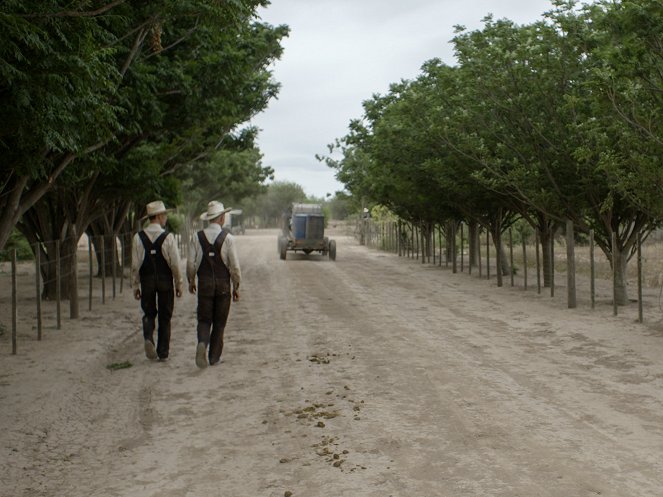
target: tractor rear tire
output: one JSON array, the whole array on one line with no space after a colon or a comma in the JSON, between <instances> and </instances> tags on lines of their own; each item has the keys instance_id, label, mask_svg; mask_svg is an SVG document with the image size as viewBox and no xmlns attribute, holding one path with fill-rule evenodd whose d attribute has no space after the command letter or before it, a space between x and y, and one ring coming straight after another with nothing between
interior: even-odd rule
<instances>
[{"instance_id":1,"label":"tractor rear tire","mask_svg":"<svg viewBox=\"0 0 663 497\"><path fill-rule=\"evenodd\" d=\"M336 243L334 240L330 240L328 249L329 253L329 259L333 261L337 260L336 259Z\"/></svg>"}]
</instances>

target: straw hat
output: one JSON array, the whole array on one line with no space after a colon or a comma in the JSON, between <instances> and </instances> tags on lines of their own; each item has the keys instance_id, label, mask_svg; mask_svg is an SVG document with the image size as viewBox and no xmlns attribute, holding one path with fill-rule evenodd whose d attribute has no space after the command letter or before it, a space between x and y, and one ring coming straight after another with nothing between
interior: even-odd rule
<instances>
[{"instance_id":1,"label":"straw hat","mask_svg":"<svg viewBox=\"0 0 663 497\"><path fill-rule=\"evenodd\" d=\"M223 203L216 201L212 201L208 203L207 211L200 215L200 219L204 221L215 219L221 215L226 213L232 210L232 207L224 208Z\"/></svg>"},{"instance_id":2,"label":"straw hat","mask_svg":"<svg viewBox=\"0 0 663 497\"><path fill-rule=\"evenodd\" d=\"M161 214L170 212L174 209L167 209L162 201L154 201L146 204L146 214L141 220Z\"/></svg>"}]
</instances>

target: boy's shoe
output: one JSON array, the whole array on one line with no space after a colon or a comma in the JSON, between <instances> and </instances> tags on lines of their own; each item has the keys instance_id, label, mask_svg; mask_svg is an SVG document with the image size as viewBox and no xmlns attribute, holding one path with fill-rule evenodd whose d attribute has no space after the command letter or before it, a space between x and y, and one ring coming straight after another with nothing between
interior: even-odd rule
<instances>
[{"instance_id":1,"label":"boy's shoe","mask_svg":"<svg viewBox=\"0 0 663 497\"><path fill-rule=\"evenodd\" d=\"M208 366L207 359L207 355L206 344L202 342L199 342L196 349L196 357L195 361L197 366L200 368L204 368Z\"/></svg>"},{"instance_id":2,"label":"boy's shoe","mask_svg":"<svg viewBox=\"0 0 663 497\"><path fill-rule=\"evenodd\" d=\"M145 340L144 349L145 347L145 353L147 358L153 360L157 359L157 353L154 344L149 340Z\"/></svg>"}]
</instances>

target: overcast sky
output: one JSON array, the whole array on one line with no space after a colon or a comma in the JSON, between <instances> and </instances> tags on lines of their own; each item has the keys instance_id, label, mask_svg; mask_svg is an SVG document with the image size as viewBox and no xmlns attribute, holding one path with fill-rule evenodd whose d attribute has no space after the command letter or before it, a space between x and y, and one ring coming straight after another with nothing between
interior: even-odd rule
<instances>
[{"instance_id":1,"label":"overcast sky","mask_svg":"<svg viewBox=\"0 0 663 497\"><path fill-rule=\"evenodd\" d=\"M308 194L323 197L344 188L334 179L334 171L315 159L315 154L327 154L327 144L347 134L349 121L362 115L362 102L376 93L386 93L390 83L416 78L425 60L439 58L450 65L455 63L451 43L454 26L460 24L472 29L481 27L481 19L490 12L497 18L508 18L518 23L527 23L539 19L544 12L552 8L550 0L272 0L273 4L259 13L264 21L274 25L285 24L291 28L290 37L284 40L284 55L273 67L274 79L282 84L278 99L271 102L268 109L252 121L260 130L258 143L264 155L263 164L275 168L275 181L291 181L300 184Z\"/></svg>"}]
</instances>

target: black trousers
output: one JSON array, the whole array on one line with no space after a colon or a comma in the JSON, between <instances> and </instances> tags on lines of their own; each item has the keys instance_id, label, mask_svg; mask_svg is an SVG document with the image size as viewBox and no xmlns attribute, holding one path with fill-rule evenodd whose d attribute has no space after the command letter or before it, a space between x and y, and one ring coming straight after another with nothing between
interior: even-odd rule
<instances>
[{"instance_id":1,"label":"black trousers","mask_svg":"<svg viewBox=\"0 0 663 497\"><path fill-rule=\"evenodd\" d=\"M212 365L219 361L222 353L224 341L224 332L228 317L231 303L231 293L213 296L198 296L197 319L198 319L197 332L198 342L202 342L209 346L208 353L209 364Z\"/></svg>"},{"instance_id":2,"label":"black trousers","mask_svg":"<svg viewBox=\"0 0 663 497\"><path fill-rule=\"evenodd\" d=\"M169 348L171 329L170 323L173 312L174 304L174 289L164 290L158 290L147 285L141 285L141 307L144 313L143 320L143 331L144 339L155 343L153 338L155 327L155 319L158 323L157 344L156 349L158 357L162 359L167 358L169 354Z\"/></svg>"}]
</instances>

